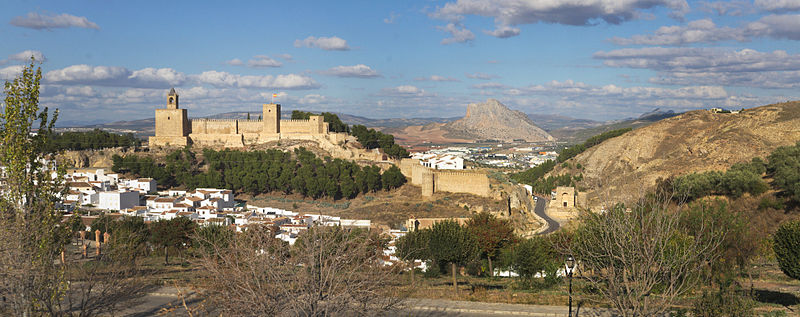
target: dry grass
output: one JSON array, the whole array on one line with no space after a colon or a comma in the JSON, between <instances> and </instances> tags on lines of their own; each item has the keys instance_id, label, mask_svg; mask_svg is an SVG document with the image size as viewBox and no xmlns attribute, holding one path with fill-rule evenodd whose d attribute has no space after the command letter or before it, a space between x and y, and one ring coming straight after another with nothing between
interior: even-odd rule
<instances>
[{"instance_id":1,"label":"dry grass","mask_svg":"<svg viewBox=\"0 0 800 317\"><path fill-rule=\"evenodd\" d=\"M264 194L253 197L249 195L240 195L235 198L257 206L267 206L305 213L319 213L351 219L370 219L374 224L384 225L394 228L400 228L406 220L413 216L418 217L470 217L473 212L480 211L500 212L505 211L506 207L501 201L467 194L437 193L430 197L421 197L420 187L408 184L391 191L380 191L361 195L351 200L341 200L335 201L329 198L315 200L298 195ZM348 204L347 208L340 208Z\"/></svg>"}]
</instances>

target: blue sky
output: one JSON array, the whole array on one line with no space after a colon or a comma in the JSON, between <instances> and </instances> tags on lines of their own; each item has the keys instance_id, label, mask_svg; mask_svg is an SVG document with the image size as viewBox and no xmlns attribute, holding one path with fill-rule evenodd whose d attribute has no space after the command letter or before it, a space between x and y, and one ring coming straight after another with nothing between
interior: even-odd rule
<instances>
[{"instance_id":1,"label":"blue sky","mask_svg":"<svg viewBox=\"0 0 800 317\"><path fill-rule=\"evenodd\" d=\"M717 106L739 108L800 99L800 0L711 1L655 0L538 0L454 0L448 1L7 1L0 4L0 81L13 78L31 54L43 60L44 81L41 104L60 110L63 123L104 122L152 117L154 108L163 107L167 91L174 86L192 117L231 111L258 111L274 92L285 109L340 112L374 118L405 117L450 117L463 115L467 104L496 98L511 108L527 113L558 114L601 121L633 116L657 108L679 111Z\"/></svg>"}]
</instances>

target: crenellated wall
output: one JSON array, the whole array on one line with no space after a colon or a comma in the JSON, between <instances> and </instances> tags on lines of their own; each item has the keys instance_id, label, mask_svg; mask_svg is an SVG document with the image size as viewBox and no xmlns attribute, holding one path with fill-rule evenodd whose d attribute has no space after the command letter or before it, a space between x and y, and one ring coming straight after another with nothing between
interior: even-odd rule
<instances>
[{"instance_id":1,"label":"crenellated wall","mask_svg":"<svg viewBox=\"0 0 800 317\"><path fill-rule=\"evenodd\" d=\"M185 146L192 143L205 146L240 147L246 145L261 144L279 140L283 138L331 142L333 147L339 146L346 142L347 135L343 133L332 133L328 132L329 124L324 121L324 117L316 115L310 116L308 120L280 120L280 104L263 104L262 120L214 119L197 119L189 120L187 116L187 109L177 109L177 94L172 90L168 96L167 109L156 109L156 135L150 138L150 146ZM372 153L367 153L369 157L373 157Z\"/></svg>"},{"instance_id":2,"label":"crenellated wall","mask_svg":"<svg viewBox=\"0 0 800 317\"><path fill-rule=\"evenodd\" d=\"M232 119L192 119L191 122L192 130L191 134L238 134L238 120Z\"/></svg>"},{"instance_id":3,"label":"crenellated wall","mask_svg":"<svg viewBox=\"0 0 800 317\"><path fill-rule=\"evenodd\" d=\"M319 134L323 134L327 132L327 123L321 120L322 116L311 116L309 120L280 120L280 129L282 134L310 134L314 135Z\"/></svg>"}]
</instances>

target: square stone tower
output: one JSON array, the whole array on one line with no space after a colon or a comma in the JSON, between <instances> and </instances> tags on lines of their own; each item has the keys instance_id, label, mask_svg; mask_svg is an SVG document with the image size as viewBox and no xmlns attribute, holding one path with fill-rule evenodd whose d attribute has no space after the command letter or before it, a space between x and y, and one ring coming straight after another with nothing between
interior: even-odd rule
<instances>
[{"instance_id":1,"label":"square stone tower","mask_svg":"<svg viewBox=\"0 0 800 317\"><path fill-rule=\"evenodd\" d=\"M262 116L263 120L264 127L263 134L280 134L280 123L281 117L280 108L280 104L263 104Z\"/></svg>"},{"instance_id":2,"label":"square stone tower","mask_svg":"<svg viewBox=\"0 0 800 317\"><path fill-rule=\"evenodd\" d=\"M167 104L165 109L156 109L155 114L156 127L155 132L155 137L150 137L150 145L154 146L173 145L184 146L188 144L188 136L191 132L191 125L188 118L186 109L179 109L179 96L173 87L168 94L167 99Z\"/></svg>"}]
</instances>

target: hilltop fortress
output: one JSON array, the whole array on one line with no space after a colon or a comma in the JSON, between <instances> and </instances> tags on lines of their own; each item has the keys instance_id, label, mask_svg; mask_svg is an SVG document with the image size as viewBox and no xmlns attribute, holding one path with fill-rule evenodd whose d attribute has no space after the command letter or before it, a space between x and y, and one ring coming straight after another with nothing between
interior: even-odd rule
<instances>
[{"instance_id":1,"label":"hilltop fortress","mask_svg":"<svg viewBox=\"0 0 800 317\"><path fill-rule=\"evenodd\" d=\"M179 96L173 88L168 94L166 108L155 110L155 136L149 138L149 146L185 146L189 144L196 144L202 146L241 147L248 145L260 144L283 139L298 139L305 140L328 141L334 144L342 144L348 136L344 133L329 133L329 124L324 121L322 116L312 116L307 120L281 120L281 104L263 104L261 120L222 119L188 119L187 110L179 108Z\"/></svg>"}]
</instances>

